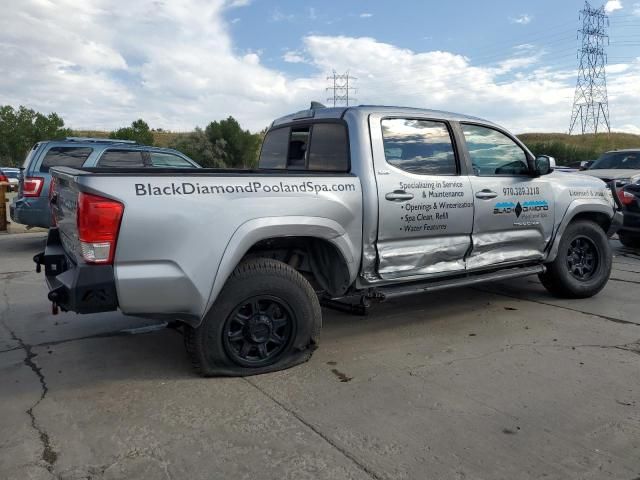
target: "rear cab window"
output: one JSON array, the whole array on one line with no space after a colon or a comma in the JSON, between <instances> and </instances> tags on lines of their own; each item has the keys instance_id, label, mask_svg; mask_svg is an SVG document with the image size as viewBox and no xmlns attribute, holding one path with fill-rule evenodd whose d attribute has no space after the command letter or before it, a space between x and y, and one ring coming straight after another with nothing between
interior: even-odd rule
<instances>
[{"instance_id":1,"label":"rear cab window","mask_svg":"<svg viewBox=\"0 0 640 480\"><path fill-rule=\"evenodd\" d=\"M266 169L301 170L323 172L348 172L350 167L349 160L348 133L345 124L341 122L323 122L304 125L277 127L267 133L263 142L259 160L259 169Z\"/></svg>"},{"instance_id":2,"label":"rear cab window","mask_svg":"<svg viewBox=\"0 0 640 480\"><path fill-rule=\"evenodd\" d=\"M39 171L42 172L49 172L51 167L62 166L77 168L82 167L84 163L94 150L90 147L72 146L54 146L47 151L41 163ZM26 160L30 160L28 156Z\"/></svg>"}]
</instances>

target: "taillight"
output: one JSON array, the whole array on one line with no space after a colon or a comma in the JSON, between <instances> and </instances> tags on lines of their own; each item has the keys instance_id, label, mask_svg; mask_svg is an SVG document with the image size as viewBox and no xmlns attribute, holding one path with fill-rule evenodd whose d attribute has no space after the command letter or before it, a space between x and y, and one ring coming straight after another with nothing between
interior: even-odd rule
<instances>
[{"instance_id":1,"label":"taillight","mask_svg":"<svg viewBox=\"0 0 640 480\"><path fill-rule=\"evenodd\" d=\"M635 198L635 197L632 193L622 190L618 190L618 197L621 203L626 206L630 205L634 202Z\"/></svg>"},{"instance_id":2,"label":"taillight","mask_svg":"<svg viewBox=\"0 0 640 480\"><path fill-rule=\"evenodd\" d=\"M77 218L78 233L82 256L88 263L112 264L115 251L117 238L124 207L120 202L91 194L81 192L78 197Z\"/></svg>"},{"instance_id":3,"label":"taillight","mask_svg":"<svg viewBox=\"0 0 640 480\"><path fill-rule=\"evenodd\" d=\"M25 177L23 184L23 197L39 197L43 187L44 183L44 178L38 177Z\"/></svg>"},{"instance_id":4,"label":"taillight","mask_svg":"<svg viewBox=\"0 0 640 480\"><path fill-rule=\"evenodd\" d=\"M1 172L0 173L0 182L8 182L8 178Z\"/></svg>"}]
</instances>

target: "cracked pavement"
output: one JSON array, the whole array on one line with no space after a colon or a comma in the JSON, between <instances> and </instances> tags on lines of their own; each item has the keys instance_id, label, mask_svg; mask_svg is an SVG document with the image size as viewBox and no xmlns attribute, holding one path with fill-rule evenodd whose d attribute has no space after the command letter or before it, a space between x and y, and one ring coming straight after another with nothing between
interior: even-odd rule
<instances>
[{"instance_id":1,"label":"cracked pavement","mask_svg":"<svg viewBox=\"0 0 640 480\"><path fill-rule=\"evenodd\" d=\"M287 371L243 379L201 379L191 372L179 331L157 322L112 313L83 316L72 314L51 315L43 277L35 273L31 259L45 241L42 234L0 235L0 479L161 479L165 478L360 479L638 479L640 468L640 255L612 241L615 252L613 278L602 293L590 300L561 300L548 296L535 277L465 289L401 298L374 307L367 318L325 310L322 344L308 363Z\"/></svg>"}]
</instances>

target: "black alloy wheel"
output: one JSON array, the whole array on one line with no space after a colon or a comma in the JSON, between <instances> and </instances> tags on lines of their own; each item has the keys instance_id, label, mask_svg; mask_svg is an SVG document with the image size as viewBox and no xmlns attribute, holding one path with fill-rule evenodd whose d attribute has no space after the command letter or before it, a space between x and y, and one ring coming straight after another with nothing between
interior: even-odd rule
<instances>
[{"instance_id":1,"label":"black alloy wheel","mask_svg":"<svg viewBox=\"0 0 640 480\"><path fill-rule=\"evenodd\" d=\"M232 312L227 319L223 328L223 346L228 356L239 365L250 367L263 367L272 364L288 346L294 335L294 315L291 309L283 299L270 295L257 295L242 301Z\"/></svg>"},{"instance_id":2,"label":"black alloy wheel","mask_svg":"<svg viewBox=\"0 0 640 480\"><path fill-rule=\"evenodd\" d=\"M599 253L598 249L591 239L584 236L578 236L571 241L567 253L567 267L572 276L581 281L586 281L592 278L598 268L599 258Z\"/></svg>"}]
</instances>

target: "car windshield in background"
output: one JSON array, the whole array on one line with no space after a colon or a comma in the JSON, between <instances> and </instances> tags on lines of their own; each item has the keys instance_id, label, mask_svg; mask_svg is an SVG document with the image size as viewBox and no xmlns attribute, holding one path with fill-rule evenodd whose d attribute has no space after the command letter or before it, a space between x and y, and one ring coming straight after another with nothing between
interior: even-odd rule
<instances>
[{"instance_id":1,"label":"car windshield in background","mask_svg":"<svg viewBox=\"0 0 640 480\"><path fill-rule=\"evenodd\" d=\"M2 169L1 171L6 177L11 178L18 178L18 176L19 170L7 169Z\"/></svg>"},{"instance_id":2,"label":"car windshield in background","mask_svg":"<svg viewBox=\"0 0 640 480\"><path fill-rule=\"evenodd\" d=\"M640 169L640 151L636 152L619 152L605 153L589 168L590 170L599 169Z\"/></svg>"}]
</instances>

